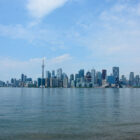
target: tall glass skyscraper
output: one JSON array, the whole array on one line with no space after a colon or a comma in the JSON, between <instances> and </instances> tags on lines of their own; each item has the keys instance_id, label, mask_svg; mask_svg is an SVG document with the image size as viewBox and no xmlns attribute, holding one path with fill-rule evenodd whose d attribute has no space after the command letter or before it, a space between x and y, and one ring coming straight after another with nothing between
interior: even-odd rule
<instances>
[{"instance_id":1,"label":"tall glass skyscraper","mask_svg":"<svg viewBox=\"0 0 140 140\"><path fill-rule=\"evenodd\" d=\"M102 80L105 80L107 76L107 70L102 70Z\"/></svg>"},{"instance_id":2,"label":"tall glass skyscraper","mask_svg":"<svg viewBox=\"0 0 140 140\"><path fill-rule=\"evenodd\" d=\"M59 68L57 71L57 77L58 79L62 79L62 68Z\"/></svg>"},{"instance_id":3,"label":"tall glass skyscraper","mask_svg":"<svg viewBox=\"0 0 140 140\"><path fill-rule=\"evenodd\" d=\"M119 67L113 67L113 75L115 79L115 84L119 84Z\"/></svg>"}]
</instances>

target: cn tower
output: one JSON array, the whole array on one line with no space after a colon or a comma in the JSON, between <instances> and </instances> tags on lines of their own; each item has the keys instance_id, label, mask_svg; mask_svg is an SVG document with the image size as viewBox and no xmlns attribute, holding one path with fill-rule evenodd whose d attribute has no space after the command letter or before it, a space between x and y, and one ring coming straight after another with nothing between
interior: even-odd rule
<instances>
[{"instance_id":1,"label":"cn tower","mask_svg":"<svg viewBox=\"0 0 140 140\"><path fill-rule=\"evenodd\" d=\"M42 85L43 88L43 84L44 74L44 70L45 66L44 62L44 58L43 57L42 68L42 81L41 79L42 83L41 85Z\"/></svg>"}]
</instances>

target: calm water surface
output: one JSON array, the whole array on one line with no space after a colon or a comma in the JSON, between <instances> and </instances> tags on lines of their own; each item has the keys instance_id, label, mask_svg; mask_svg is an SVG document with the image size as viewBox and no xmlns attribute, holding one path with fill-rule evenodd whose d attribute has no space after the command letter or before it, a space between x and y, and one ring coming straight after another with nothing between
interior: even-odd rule
<instances>
[{"instance_id":1,"label":"calm water surface","mask_svg":"<svg viewBox=\"0 0 140 140\"><path fill-rule=\"evenodd\" d=\"M140 89L46 89L6 88L0 88L0 140L94 140L140 140Z\"/></svg>"}]
</instances>

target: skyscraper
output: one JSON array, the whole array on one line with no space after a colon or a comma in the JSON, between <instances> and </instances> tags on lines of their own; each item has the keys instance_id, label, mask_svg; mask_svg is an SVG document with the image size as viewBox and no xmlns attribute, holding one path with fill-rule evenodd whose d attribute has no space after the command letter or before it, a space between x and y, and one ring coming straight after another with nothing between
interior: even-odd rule
<instances>
[{"instance_id":1,"label":"skyscraper","mask_svg":"<svg viewBox=\"0 0 140 140\"><path fill-rule=\"evenodd\" d=\"M50 71L46 71L46 78L50 79L51 77L51 72Z\"/></svg>"},{"instance_id":2,"label":"skyscraper","mask_svg":"<svg viewBox=\"0 0 140 140\"><path fill-rule=\"evenodd\" d=\"M58 79L62 79L62 68L59 68L57 71L57 77Z\"/></svg>"},{"instance_id":3,"label":"skyscraper","mask_svg":"<svg viewBox=\"0 0 140 140\"><path fill-rule=\"evenodd\" d=\"M102 70L102 80L106 80L107 74L107 70Z\"/></svg>"},{"instance_id":4,"label":"skyscraper","mask_svg":"<svg viewBox=\"0 0 140 140\"><path fill-rule=\"evenodd\" d=\"M55 70L52 70L52 78L56 77L55 76Z\"/></svg>"},{"instance_id":5,"label":"skyscraper","mask_svg":"<svg viewBox=\"0 0 140 140\"><path fill-rule=\"evenodd\" d=\"M100 86L102 85L102 73L101 72L97 72L96 75L96 81L99 87Z\"/></svg>"},{"instance_id":6,"label":"skyscraper","mask_svg":"<svg viewBox=\"0 0 140 140\"><path fill-rule=\"evenodd\" d=\"M130 72L129 79L129 84L130 86L134 86L134 78L135 80L134 76L134 72Z\"/></svg>"},{"instance_id":7,"label":"skyscraper","mask_svg":"<svg viewBox=\"0 0 140 140\"><path fill-rule=\"evenodd\" d=\"M70 81L74 80L74 74L71 74L70 77Z\"/></svg>"},{"instance_id":8,"label":"skyscraper","mask_svg":"<svg viewBox=\"0 0 140 140\"><path fill-rule=\"evenodd\" d=\"M138 86L136 87L140 86L140 79L139 75L136 75L135 78L135 86Z\"/></svg>"},{"instance_id":9,"label":"skyscraper","mask_svg":"<svg viewBox=\"0 0 140 140\"><path fill-rule=\"evenodd\" d=\"M80 69L82 70L79 70L79 78L84 78L84 69Z\"/></svg>"},{"instance_id":10,"label":"skyscraper","mask_svg":"<svg viewBox=\"0 0 140 140\"><path fill-rule=\"evenodd\" d=\"M86 74L86 82L89 83L91 82L91 72L88 71Z\"/></svg>"},{"instance_id":11,"label":"skyscraper","mask_svg":"<svg viewBox=\"0 0 140 140\"><path fill-rule=\"evenodd\" d=\"M119 84L119 67L113 67L113 75L115 79L115 84Z\"/></svg>"},{"instance_id":12,"label":"skyscraper","mask_svg":"<svg viewBox=\"0 0 140 140\"><path fill-rule=\"evenodd\" d=\"M92 85L94 88L96 81L95 83L96 79L96 73L95 69L92 69L91 72L91 77Z\"/></svg>"}]
</instances>

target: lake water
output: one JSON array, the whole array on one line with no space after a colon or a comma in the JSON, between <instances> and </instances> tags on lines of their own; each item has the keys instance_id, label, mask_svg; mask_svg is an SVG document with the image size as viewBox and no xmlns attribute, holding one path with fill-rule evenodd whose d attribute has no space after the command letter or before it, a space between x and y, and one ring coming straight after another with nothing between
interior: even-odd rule
<instances>
[{"instance_id":1,"label":"lake water","mask_svg":"<svg viewBox=\"0 0 140 140\"><path fill-rule=\"evenodd\" d=\"M140 140L140 89L60 89L42 89L10 88L0 88L0 140Z\"/></svg>"}]
</instances>

